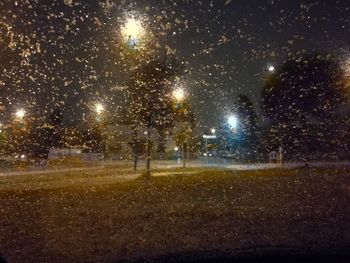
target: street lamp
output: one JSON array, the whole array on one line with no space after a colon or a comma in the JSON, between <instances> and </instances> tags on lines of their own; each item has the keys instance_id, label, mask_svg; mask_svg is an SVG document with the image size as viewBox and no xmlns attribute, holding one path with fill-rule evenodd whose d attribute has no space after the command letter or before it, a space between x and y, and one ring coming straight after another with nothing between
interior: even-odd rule
<instances>
[{"instance_id":1,"label":"street lamp","mask_svg":"<svg viewBox=\"0 0 350 263\"><path fill-rule=\"evenodd\" d=\"M173 98L178 102L179 102L183 101L185 97L185 93L183 88L178 88L174 90L172 96L173 94Z\"/></svg>"},{"instance_id":2,"label":"street lamp","mask_svg":"<svg viewBox=\"0 0 350 263\"><path fill-rule=\"evenodd\" d=\"M100 103L96 103L95 106L95 113L96 111L97 115L101 115L102 114L104 110L104 106Z\"/></svg>"},{"instance_id":3,"label":"street lamp","mask_svg":"<svg viewBox=\"0 0 350 263\"><path fill-rule=\"evenodd\" d=\"M26 113L24 109L18 109L15 114L16 117L20 120L22 120L25 116Z\"/></svg>"},{"instance_id":4,"label":"street lamp","mask_svg":"<svg viewBox=\"0 0 350 263\"><path fill-rule=\"evenodd\" d=\"M229 115L227 122L229 126L230 129L232 130L236 130L238 126L238 119L236 115L231 115L230 117Z\"/></svg>"},{"instance_id":5,"label":"street lamp","mask_svg":"<svg viewBox=\"0 0 350 263\"><path fill-rule=\"evenodd\" d=\"M273 65L269 65L268 67L268 71L271 73L275 72L275 67Z\"/></svg>"},{"instance_id":6,"label":"street lamp","mask_svg":"<svg viewBox=\"0 0 350 263\"><path fill-rule=\"evenodd\" d=\"M139 45L140 39L144 36L145 32L144 28L140 20L138 20L133 17L128 17L124 25L121 29L122 36L127 45L133 49L134 49Z\"/></svg>"}]
</instances>

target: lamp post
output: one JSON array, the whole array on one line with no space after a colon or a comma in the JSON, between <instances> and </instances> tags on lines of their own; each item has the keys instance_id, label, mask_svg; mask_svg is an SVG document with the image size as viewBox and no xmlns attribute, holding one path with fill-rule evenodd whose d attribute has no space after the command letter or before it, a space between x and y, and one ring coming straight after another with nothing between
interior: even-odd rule
<instances>
[{"instance_id":1,"label":"lamp post","mask_svg":"<svg viewBox=\"0 0 350 263\"><path fill-rule=\"evenodd\" d=\"M177 87L173 90L172 94L172 98L173 98L175 102L179 104L185 100L186 94L183 88L181 87ZM187 167L186 166L186 160L188 157L188 138L185 138L183 142L182 143L182 150L183 168ZM187 132L186 130L185 136L187 137Z\"/></svg>"},{"instance_id":2,"label":"lamp post","mask_svg":"<svg viewBox=\"0 0 350 263\"><path fill-rule=\"evenodd\" d=\"M203 135L203 137L205 140L205 154L208 160L209 160L208 145L208 140L211 139L215 139L218 137L215 134L216 131L213 131L216 129L211 129L211 133L213 134L209 135Z\"/></svg>"},{"instance_id":3,"label":"lamp post","mask_svg":"<svg viewBox=\"0 0 350 263\"><path fill-rule=\"evenodd\" d=\"M93 107L94 113L95 111L94 117L96 122L93 126L93 127L95 131L98 135L100 139L98 139L98 146L99 150L101 150L104 157L106 150L107 139L103 131L104 125L105 124L104 119L105 108L103 104L99 102L96 102Z\"/></svg>"}]
</instances>

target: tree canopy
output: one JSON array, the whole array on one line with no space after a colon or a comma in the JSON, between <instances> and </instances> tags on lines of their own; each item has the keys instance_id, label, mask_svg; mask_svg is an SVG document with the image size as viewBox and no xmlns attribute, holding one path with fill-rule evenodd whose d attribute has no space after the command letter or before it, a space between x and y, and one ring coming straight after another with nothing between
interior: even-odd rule
<instances>
[{"instance_id":1,"label":"tree canopy","mask_svg":"<svg viewBox=\"0 0 350 263\"><path fill-rule=\"evenodd\" d=\"M295 156L299 154L303 156L310 154L319 154L333 153L337 152L339 147L343 147L342 143L339 138L343 116L348 104L347 94L345 91L341 75L341 71L338 63L330 57L316 54L311 54L298 59L292 58L285 62L279 70L268 78L262 92L262 108L263 114L272 129L277 131L280 143L291 155Z\"/></svg>"}]
</instances>

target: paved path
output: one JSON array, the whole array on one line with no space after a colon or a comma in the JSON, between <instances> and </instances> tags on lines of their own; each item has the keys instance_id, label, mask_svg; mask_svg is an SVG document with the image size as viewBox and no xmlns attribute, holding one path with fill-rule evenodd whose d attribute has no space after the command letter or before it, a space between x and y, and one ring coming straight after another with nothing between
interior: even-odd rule
<instances>
[{"instance_id":1,"label":"paved path","mask_svg":"<svg viewBox=\"0 0 350 263\"><path fill-rule=\"evenodd\" d=\"M109 162L98 166L74 168L33 170L29 171L13 171L0 174L0 191L13 190L27 190L50 189L78 186L87 186L108 185L119 182L123 182L133 180L140 176L144 171L145 164L142 161L139 165L139 171L133 172L131 163L121 162ZM199 160L188 162L187 167L192 168L218 168L230 170L261 170L281 168L288 169L302 167L305 163L290 163L282 165L278 164L234 164L231 162L209 162ZM152 164L153 176L167 176L177 174L182 174L181 169L182 165L174 161L154 161ZM331 163L321 162L309 164L313 167L350 167L350 162L337 162ZM195 173L195 170L183 170L187 174Z\"/></svg>"},{"instance_id":2,"label":"paved path","mask_svg":"<svg viewBox=\"0 0 350 263\"><path fill-rule=\"evenodd\" d=\"M79 173L87 171L101 171L113 169L116 171L127 171L131 172L133 169L133 163L129 161L107 161L100 164L100 165L71 168L54 168L56 169L49 168L31 168L23 170L18 170L0 171L0 177L5 176L28 175L36 175L70 173ZM199 160L194 160L186 162L186 167L195 168L217 167L220 168L236 170L259 170L279 168L284 168L289 169L302 167L306 164L302 162L296 162L286 163L282 165L280 164L261 163L249 164L240 164L231 160L217 159L203 159ZM152 162L152 169L174 169L183 167L182 162L163 160L165 161L156 160ZM308 164L312 167L350 167L350 162L344 161L346 162L311 162ZM138 170L142 171L145 167L144 160L138 163Z\"/></svg>"}]
</instances>

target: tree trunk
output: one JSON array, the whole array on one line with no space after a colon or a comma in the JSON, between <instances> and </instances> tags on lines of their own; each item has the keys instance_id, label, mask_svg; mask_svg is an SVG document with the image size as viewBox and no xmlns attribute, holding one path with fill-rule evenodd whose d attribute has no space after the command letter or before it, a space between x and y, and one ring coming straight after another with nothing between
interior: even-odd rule
<instances>
[{"instance_id":1,"label":"tree trunk","mask_svg":"<svg viewBox=\"0 0 350 263\"><path fill-rule=\"evenodd\" d=\"M151 175L151 132L149 128L147 130L147 141L146 158L146 178L149 178Z\"/></svg>"},{"instance_id":2,"label":"tree trunk","mask_svg":"<svg viewBox=\"0 0 350 263\"><path fill-rule=\"evenodd\" d=\"M132 137L133 135L134 151L133 149L134 153L134 170L136 173L137 169L138 157L137 142L138 141L137 138L138 137L137 130L136 128L133 129L133 133Z\"/></svg>"},{"instance_id":3,"label":"tree trunk","mask_svg":"<svg viewBox=\"0 0 350 263\"><path fill-rule=\"evenodd\" d=\"M187 143L183 142L182 147L182 152L183 164L183 168L186 168L186 158L187 160L186 151L186 144Z\"/></svg>"}]
</instances>

